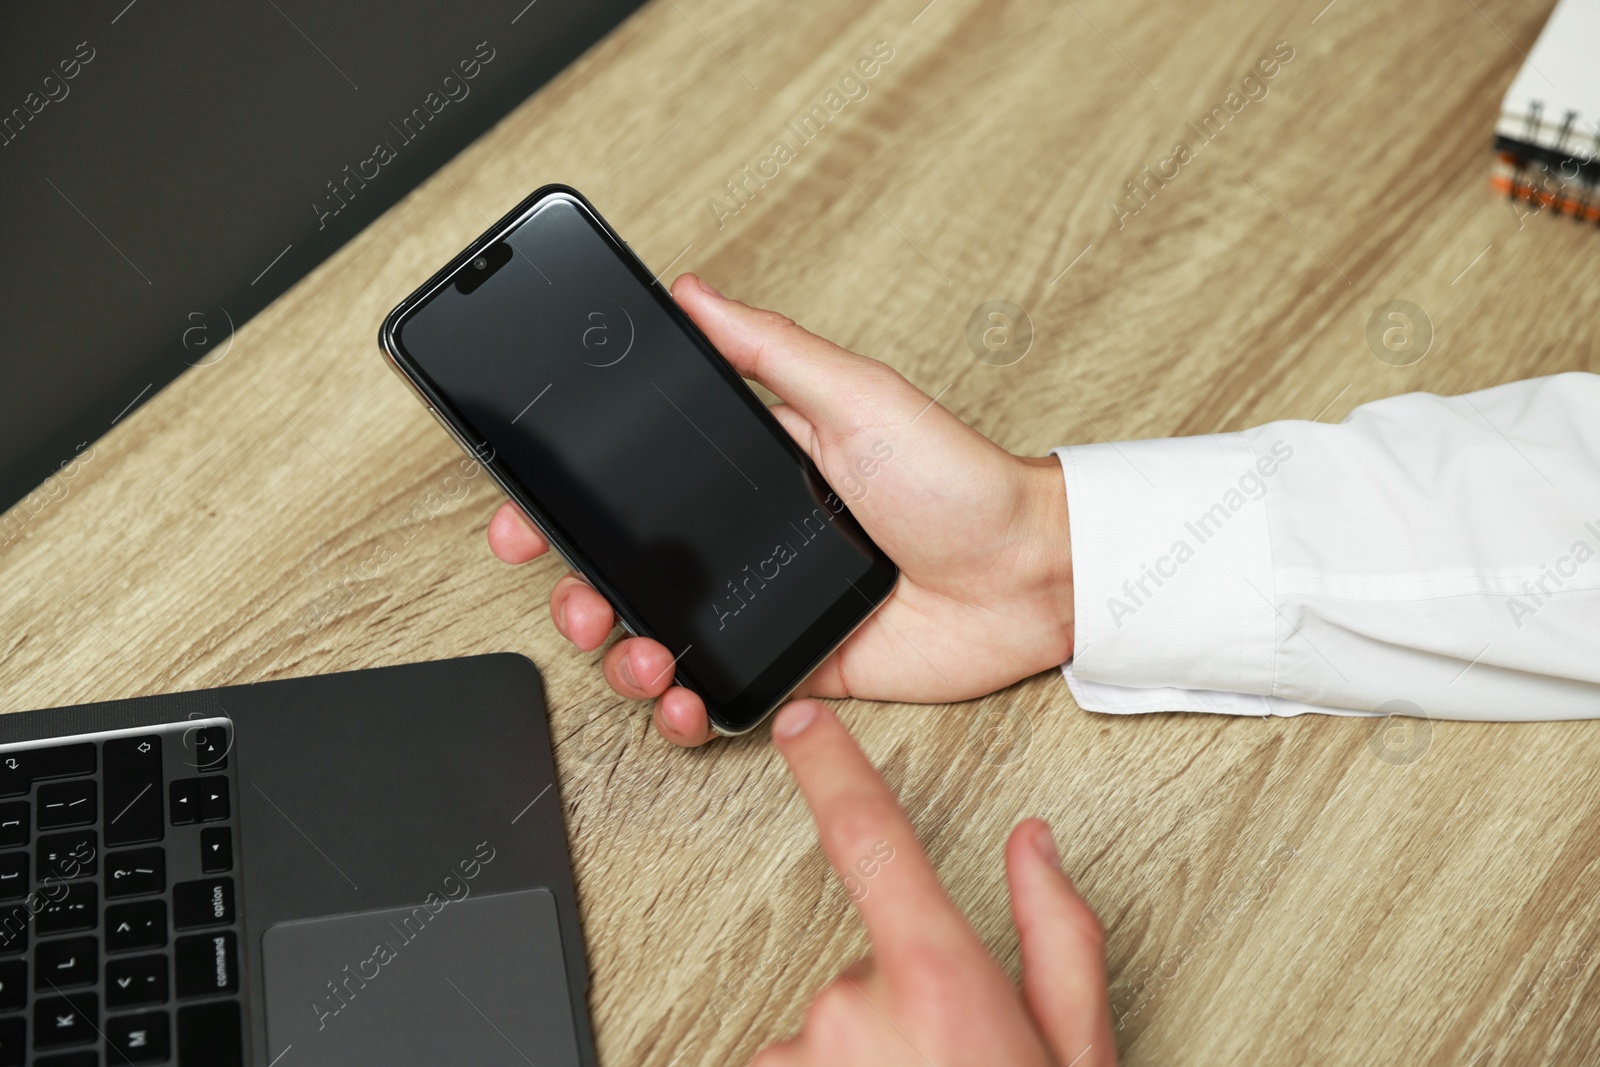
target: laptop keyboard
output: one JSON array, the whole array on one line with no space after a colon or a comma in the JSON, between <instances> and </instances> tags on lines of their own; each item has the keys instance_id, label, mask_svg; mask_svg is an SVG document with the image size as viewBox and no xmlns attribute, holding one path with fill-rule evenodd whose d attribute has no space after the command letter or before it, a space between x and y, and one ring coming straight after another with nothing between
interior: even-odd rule
<instances>
[{"instance_id":1,"label":"laptop keyboard","mask_svg":"<svg viewBox=\"0 0 1600 1067\"><path fill-rule=\"evenodd\" d=\"M243 1067L238 920L236 807L228 769L231 731L224 719L206 720L0 747L0 1067L85 1067L174 1064L178 1067Z\"/></svg>"}]
</instances>

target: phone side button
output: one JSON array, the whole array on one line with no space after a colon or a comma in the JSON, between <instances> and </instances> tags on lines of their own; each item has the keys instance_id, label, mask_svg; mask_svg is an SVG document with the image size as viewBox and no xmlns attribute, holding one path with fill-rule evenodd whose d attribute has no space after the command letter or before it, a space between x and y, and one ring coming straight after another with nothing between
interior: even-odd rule
<instances>
[{"instance_id":1,"label":"phone side button","mask_svg":"<svg viewBox=\"0 0 1600 1067\"><path fill-rule=\"evenodd\" d=\"M444 429L451 439L471 455L471 450L466 445L455 430L432 405L426 405L428 412L440 426Z\"/></svg>"}]
</instances>

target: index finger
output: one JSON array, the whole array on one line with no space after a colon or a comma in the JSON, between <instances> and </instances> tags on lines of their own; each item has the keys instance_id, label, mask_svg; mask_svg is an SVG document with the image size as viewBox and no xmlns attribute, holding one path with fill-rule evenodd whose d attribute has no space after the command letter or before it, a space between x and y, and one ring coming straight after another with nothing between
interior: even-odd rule
<instances>
[{"instance_id":1,"label":"index finger","mask_svg":"<svg viewBox=\"0 0 1600 1067\"><path fill-rule=\"evenodd\" d=\"M842 724L827 707L816 700L800 700L782 708L772 727L774 742L786 760L810 808L825 853L863 917L875 954L889 970L910 947L931 945L964 952L983 949L963 916L948 898L909 821L889 788Z\"/></svg>"}]
</instances>

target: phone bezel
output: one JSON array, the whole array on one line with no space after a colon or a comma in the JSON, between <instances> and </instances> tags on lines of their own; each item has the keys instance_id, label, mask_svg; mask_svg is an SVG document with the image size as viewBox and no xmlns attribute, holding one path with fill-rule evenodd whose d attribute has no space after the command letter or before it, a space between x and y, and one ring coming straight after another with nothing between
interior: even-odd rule
<instances>
[{"instance_id":1,"label":"phone bezel","mask_svg":"<svg viewBox=\"0 0 1600 1067\"><path fill-rule=\"evenodd\" d=\"M583 575L611 604L625 630L639 636L655 636L591 558L561 533L560 526L542 508L534 495L501 465L485 441L477 441L469 424L404 349L399 336L406 320L455 279L476 256L505 237L553 199L567 200L588 219L608 246L740 396L788 452L821 485L828 485L819 470L751 389L593 206L575 188L551 183L536 190L484 232L391 311L380 328L379 343L389 365L413 391L465 453L480 464L573 569ZM880 587L864 589L852 582L855 598L847 591L801 634L800 638L730 703L716 706L681 666L674 681L700 694L714 730L729 737L755 729L836 649L888 599L898 581L898 569L852 516L847 502L829 487L843 506L838 513L871 549L876 563L866 580L881 575ZM836 632L835 636L822 638L817 652L807 655L802 648L816 635ZM863 605L851 611L857 598Z\"/></svg>"}]
</instances>

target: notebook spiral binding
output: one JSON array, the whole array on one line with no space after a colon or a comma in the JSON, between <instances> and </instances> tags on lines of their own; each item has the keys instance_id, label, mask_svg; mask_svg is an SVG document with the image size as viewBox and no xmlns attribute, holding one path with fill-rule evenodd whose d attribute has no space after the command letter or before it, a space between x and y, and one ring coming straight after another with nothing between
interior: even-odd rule
<instances>
[{"instance_id":1,"label":"notebook spiral binding","mask_svg":"<svg viewBox=\"0 0 1600 1067\"><path fill-rule=\"evenodd\" d=\"M1490 184L1495 191L1506 194L1511 201L1534 205L1529 214L1548 210L1554 217L1568 216L1579 223L1600 223L1600 122L1591 142L1572 141L1579 112L1567 110L1550 144L1544 136L1544 101L1532 101L1525 116L1523 136L1519 138L1496 135L1497 162Z\"/></svg>"}]
</instances>

